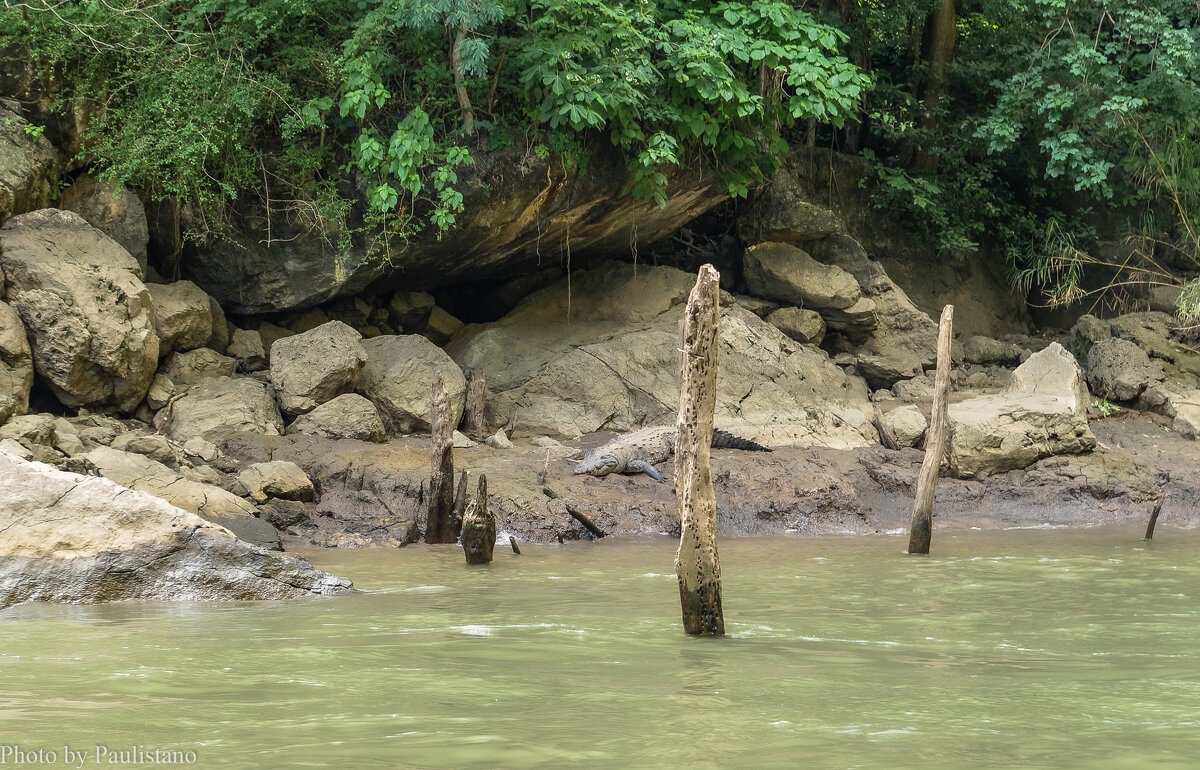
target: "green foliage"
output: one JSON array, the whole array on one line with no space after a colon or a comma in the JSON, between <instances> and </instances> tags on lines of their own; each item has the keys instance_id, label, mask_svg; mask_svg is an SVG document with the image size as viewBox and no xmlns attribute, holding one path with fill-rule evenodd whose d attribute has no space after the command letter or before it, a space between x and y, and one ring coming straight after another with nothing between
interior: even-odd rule
<instances>
[{"instance_id":1,"label":"green foliage","mask_svg":"<svg viewBox=\"0 0 1200 770\"><path fill-rule=\"evenodd\" d=\"M1114 414L1118 413L1123 410L1120 406L1113 404L1106 399L1100 399L1092 402L1091 406L1099 411L1102 418L1106 418Z\"/></svg>"}]
</instances>

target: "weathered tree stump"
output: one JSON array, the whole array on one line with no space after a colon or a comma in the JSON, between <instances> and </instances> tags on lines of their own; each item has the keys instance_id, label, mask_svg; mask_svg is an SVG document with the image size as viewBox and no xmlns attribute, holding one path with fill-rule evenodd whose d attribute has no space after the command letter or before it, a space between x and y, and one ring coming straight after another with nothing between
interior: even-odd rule
<instances>
[{"instance_id":1,"label":"weathered tree stump","mask_svg":"<svg viewBox=\"0 0 1200 770\"><path fill-rule=\"evenodd\" d=\"M947 407L951 352L952 325L954 309L953 305L945 305L940 318L937 354L937 365L930 427L927 434L925 455L919 475L910 531L908 554L929 554L932 531L932 515L938 477L946 440L948 418Z\"/></svg>"},{"instance_id":2,"label":"weathered tree stump","mask_svg":"<svg viewBox=\"0 0 1200 770\"><path fill-rule=\"evenodd\" d=\"M461 541L467 564L486 564L492 562L497 533L496 521L488 506L486 475L481 474L477 494L469 503L463 519Z\"/></svg>"},{"instance_id":3,"label":"weathered tree stump","mask_svg":"<svg viewBox=\"0 0 1200 770\"><path fill-rule=\"evenodd\" d=\"M675 455L675 489L681 516L681 537L676 563L683 620L686 633L696 635L724 635L720 579L720 567L716 541L716 501L710 473L710 450L713 432L716 395L719 304L719 273L709 264L700 268L696 284L689 297L681 327L679 351L679 402Z\"/></svg>"},{"instance_id":4,"label":"weathered tree stump","mask_svg":"<svg viewBox=\"0 0 1200 770\"><path fill-rule=\"evenodd\" d=\"M486 381L485 370L481 369L470 371L463 416L463 432L474 439L480 440L489 434L485 413L486 405Z\"/></svg>"},{"instance_id":5,"label":"weathered tree stump","mask_svg":"<svg viewBox=\"0 0 1200 770\"><path fill-rule=\"evenodd\" d=\"M431 414L432 436L431 462L432 468L425 539L426 543L454 543L457 533L453 531L453 492L454 474L452 452L454 424L451 420L450 399L442 377L439 373L432 387L432 405Z\"/></svg>"},{"instance_id":6,"label":"weathered tree stump","mask_svg":"<svg viewBox=\"0 0 1200 770\"><path fill-rule=\"evenodd\" d=\"M454 536L451 542L457 539L461 531L462 522L466 509L469 485L468 480L469 472L466 470L461 470L455 493L455 500L451 517L450 533Z\"/></svg>"},{"instance_id":7,"label":"weathered tree stump","mask_svg":"<svg viewBox=\"0 0 1200 770\"><path fill-rule=\"evenodd\" d=\"M1144 540L1148 541L1152 540L1157 521L1166 498L1166 493L1164 490L1160 495L1152 511L1145 534Z\"/></svg>"}]
</instances>

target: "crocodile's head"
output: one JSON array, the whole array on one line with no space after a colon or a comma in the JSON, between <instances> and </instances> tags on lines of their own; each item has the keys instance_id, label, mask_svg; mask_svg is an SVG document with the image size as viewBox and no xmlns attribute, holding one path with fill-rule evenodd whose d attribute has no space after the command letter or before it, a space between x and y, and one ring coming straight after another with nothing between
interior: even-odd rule
<instances>
[{"instance_id":1,"label":"crocodile's head","mask_svg":"<svg viewBox=\"0 0 1200 770\"><path fill-rule=\"evenodd\" d=\"M613 472L618 466L617 458L611 454L596 450L592 450L574 467L574 474L578 475L587 474L598 476L603 476Z\"/></svg>"}]
</instances>

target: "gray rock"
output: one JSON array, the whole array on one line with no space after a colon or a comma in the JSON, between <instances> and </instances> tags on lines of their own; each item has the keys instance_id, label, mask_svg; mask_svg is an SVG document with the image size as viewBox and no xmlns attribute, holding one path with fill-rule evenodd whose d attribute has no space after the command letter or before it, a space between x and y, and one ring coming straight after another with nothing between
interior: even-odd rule
<instances>
[{"instance_id":1,"label":"gray rock","mask_svg":"<svg viewBox=\"0 0 1200 770\"><path fill-rule=\"evenodd\" d=\"M918 447L924 438L928 425L926 417L915 406L903 406L888 412L884 415L882 421L885 428L895 439L900 446L909 447Z\"/></svg>"},{"instance_id":2,"label":"gray rock","mask_svg":"<svg viewBox=\"0 0 1200 770\"><path fill-rule=\"evenodd\" d=\"M331 321L297 335L276 341L270 361L270 380L276 391L283 412L290 415L302 414L340 395L354 390L368 355L362 346L360 333L340 321Z\"/></svg>"},{"instance_id":3,"label":"gray rock","mask_svg":"<svg viewBox=\"0 0 1200 770\"><path fill-rule=\"evenodd\" d=\"M46 445L53 445L56 433L56 421L52 414L29 414L12 417L0 428L0 439L5 438L13 439L28 446L37 444Z\"/></svg>"},{"instance_id":4,"label":"gray rock","mask_svg":"<svg viewBox=\"0 0 1200 770\"><path fill-rule=\"evenodd\" d=\"M206 380L231 376L236 372L237 360L207 348L200 348L183 352L170 353L159 370L160 375L167 378L179 388L186 388Z\"/></svg>"},{"instance_id":5,"label":"gray rock","mask_svg":"<svg viewBox=\"0 0 1200 770\"><path fill-rule=\"evenodd\" d=\"M1056 342L1033 355L1014 372L1007 388L998 394L981 396L949 406L950 429L949 460L952 473L960 477L982 476L1026 467L1046 456L1090 452L1097 444L1087 422L1088 394L1082 371L1073 357Z\"/></svg>"},{"instance_id":6,"label":"gray rock","mask_svg":"<svg viewBox=\"0 0 1200 770\"><path fill-rule=\"evenodd\" d=\"M0 425L13 415L28 412L30 391L33 381L33 360L25 329L16 310L4 302L0 302Z\"/></svg>"},{"instance_id":7,"label":"gray rock","mask_svg":"<svg viewBox=\"0 0 1200 770\"><path fill-rule=\"evenodd\" d=\"M312 482L299 466L290 461L273 461L247 465L238 475L238 480L245 486L251 499L257 502L264 502L271 497L305 502L314 500L315 490Z\"/></svg>"},{"instance_id":8,"label":"gray rock","mask_svg":"<svg viewBox=\"0 0 1200 770\"><path fill-rule=\"evenodd\" d=\"M247 373L267 370L267 356L262 339L258 331L250 330L234 329L226 351L228 355L236 359L238 371Z\"/></svg>"},{"instance_id":9,"label":"gray rock","mask_svg":"<svg viewBox=\"0 0 1200 770\"><path fill-rule=\"evenodd\" d=\"M444 345L460 330L465 326L462 322L436 305L431 311L424 327L420 332L436 345Z\"/></svg>"},{"instance_id":10,"label":"gray rock","mask_svg":"<svg viewBox=\"0 0 1200 770\"><path fill-rule=\"evenodd\" d=\"M452 435L452 447L458 449L472 448L473 447L478 446L478 443L456 429Z\"/></svg>"},{"instance_id":11,"label":"gray rock","mask_svg":"<svg viewBox=\"0 0 1200 770\"><path fill-rule=\"evenodd\" d=\"M32 460L33 454L31 450L12 438L2 438L0 441L0 455L6 454L12 457L27 461Z\"/></svg>"},{"instance_id":12,"label":"gray rock","mask_svg":"<svg viewBox=\"0 0 1200 770\"><path fill-rule=\"evenodd\" d=\"M746 210L737 220L738 232L744 243L753 244L772 241L785 243L809 241L820 239L842 230L841 221L832 211L809 201L802 185L788 169L781 169L767 184L760 188Z\"/></svg>"},{"instance_id":13,"label":"gray rock","mask_svg":"<svg viewBox=\"0 0 1200 770\"><path fill-rule=\"evenodd\" d=\"M271 499L259 505L260 516L278 530L284 530L310 520L307 508L302 502L280 499Z\"/></svg>"},{"instance_id":14,"label":"gray rock","mask_svg":"<svg viewBox=\"0 0 1200 770\"><path fill-rule=\"evenodd\" d=\"M565 281L535 292L497 323L468 326L447 348L456 361L471 370L486 369L490 396L488 407L492 424L504 424L515 415L517 426L529 432L572 437L601 430L624 431L673 419L677 409L677 367L678 323L695 277L673 268L639 267L635 276L630 265L611 264L573 275L570 289L571 323L567 323L568 290ZM824 351L799 344L737 304L720 309L720 369L715 422L722 428L765 445L858 447L877 442L864 382L835 366Z\"/></svg>"},{"instance_id":15,"label":"gray rock","mask_svg":"<svg viewBox=\"0 0 1200 770\"><path fill-rule=\"evenodd\" d=\"M1170 337L1170 332L1174 319L1169 314L1158 312L1140 312L1120 316L1109 321L1112 336L1130 341L1136 344L1151 357L1169 361L1175 361L1178 346Z\"/></svg>"},{"instance_id":16,"label":"gray rock","mask_svg":"<svg viewBox=\"0 0 1200 770\"><path fill-rule=\"evenodd\" d=\"M272 323L264 321L260 323L257 329L264 349L269 360L274 343L281 339L292 336L296 333L290 330Z\"/></svg>"},{"instance_id":17,"label":"gray rock","mask_svg":"<svg viewBox=\"0 0 1200 770\"><path fill-rule=\"evenodd\" d=\"M154 302L156 330L160 340L159 353L162 357L172 351L188 351L205 346L213 336L214 321L209 297L191 281L180 281L170 284L146 284Z\"/></svg>"},{"instance_id":18,"label":"gray rock","mask_svg":"<svg viewBox=\"0 0 1200 770\"><path fill-rule=\"evenodd\" d=\"M1182 292L1182 287L1176 286L1155 285L1149 287L1147 293L1148 306L1150 310L1174 315L1178 309L1178 302Z\"/></svg>"},{"instance_id":19,"label":"gray rock","mask_svg":"<svg viewBox=\"0 0 1200 770\"><path fill-rule=\"evenodd\" d=\"M23 115L19 102L2 98L0 102L0 145L5 148L0 154L0 224L14 215L48 206L52 193L57 190L56 180L61 163L54 147L46 136L29 132L30 125Z\"/></svg>"},{"instance_id":20,"label":"gray rock","mask_svg":"<svg viewBox=\"0 0 1200 770\"><path fill-rule=\"evenodd\" d=\"M1137 408L1156 412L1174 418L1173 429L1187 438L1194 439L1200 437L1200 389L1187 386L1177 382L1169 381L1149 384L1139 397Z\"/></svg>"},{"instance_id":21,"label":"gray rock","mask_svg":"<svg viewBox=\"0 0 1200 770\"><path fill-rule=\"evenodd\" d=\"M182 446L184 453L190 457L197 458L205 462L213 462L219 455L219 451L215 444L200 437L194 437L185 441Z\"/></svg>"},{"instance_id":22,"label":"gray rock","mask_svg":"<svg viewBox=\"0 0 1200 770\"><path fill-rule=\"evenodd\" d=\"M226 355L231 336L230 325L226 318L223 310L215 298L209 297L210 313L213 320L213 332L208 341L204 346L214 350L219 353Z\"/></svg>"},{"instance_id":23,"label":"gray rock","mask_svg":"<svg viewBox=\"0 0 1200 770\"><path fill-rule=\"evenodd\" d=\"M376 442L385 441L385 427L374 404L362 396L351 392L339 396L298 417L287 429L287 434L302 434Z\"/></svg>"},{"instance_id":24,"label":"gray rock","mask_svg":"<svg viewBox=\"0 0 1200 770\"><path fill-rule=\"evenodd\" d=\"M215 442L235 432L246 431L270 435L281 435L283 431L282 419L268 386L252 379L222 377L201 382L191 387L188 394L175 401L164 429L166 434L178 441L185 442L196 437Z\"/></svg>"},{"instance_id":25,"label":"gray rock","mask_svg":"<svg viewBox=\"0 0 1200 770\"><path fill-rule=\"evenodd\" d=\"M412 333L423 327L435 304L433 296L425 292L397 292L391 298L389 302L390 319L393 326L408 333Z\"/></svg>"},{"instance_id":26,"label":"gray rock","mask_svg":"<svg viewBox=\"0 0 1200 770\"><path fill-rule=\"evenodd\" d=\"M116 437L110 444L111 449L145 456L157 462L165 464L177 464L176 453L169 440L164 436L155 434L141 435L134 433L128 433Z\"/></svg>"},{"instance_id":27,"label":"gray rock","mask_svg":"<svg viewBox=\"0 0 1200 770\"><path fill-rule=\"evenodd\" d=\"M1126 339L1110 338L1095 343L1089 351L1087 373L1089 385L1096 396L1117 401L1131 401L1137 398L1148 385L1161 381L1164 375L1162 362L1156 361L1152 362L1144 351L1134 343Z\"/></svg>"},{"instance_id":28,"label":"gray rock","mask_svg":"<svg viewBox=\"0 0 1200 770\"><path fill-rule=\"evenodd\" d=\"M896 397L905 400L919 400L933 397L934 383L928 374L922 373L910 379L898 381L892 386L891 391Z\"/></svg>"},{"instance_id":29,"label":"gray rock","mask_svg":"<svg viewBox=\"0 0 1200 770\"><path fill-rule=\"evenodd\" d=\"M778 303L747 295L739 295L729 295L731 302L737 304L761 318L766 318L773 312L781 308ZM727 305L732 303L725 301L725 297L723 292L721 303L723 305Z\"/></svg>"},{"instance_id":30,"label":"gray rock","mask_svg":"<svg viewBox=\"0 0 1200 770\"><path fill-rule=\"evenodd\" d=\"M835 234L812 245L814 255L826 262L840 267L854 277L862 288L864 299L873 302L873 326L836 326L831 314L822 312L830 329L837 328L853 340L861 340L855 350L858 369L872 387L887 387L900 380L912 377L936 364L937 323L915 306L904 291L889 278L879 262L870 259L858 242L846 235Z\"/></svg>"},{"instance_id":31,"label":"gray rock","mask_svg":"<svg viewBox=\"0 0 1200 770\"><path fill-rule=\"evenodd\" d=\"M786 307L776 310L766 317L766 320L789 337L804 344L819 345L825 336L826 324L820 314L815 311L791 307Z\"/></svg>"},{"instance_id":32,"label":"gray rock","mask_svg":"<svg viewBox=\"0 0 1200 770\"><path fill-rule=\"evenodd\" d=\"M432 386L437 374L442 374L450 399L452 424L458 425L465 402L466 381L459 366L443 350L424 337L419 335L378 336L363 343L367 358L357 389L377 407L388 429L396 434L429 430Z\"/></svg>"},{"instance_id":33,"label":"gray rock","mask_svg":"<svg viewBox=\"0 0 1200 770\"><path fill-rule=\"evenodd\" d=\"M0 608L31 601L92 602L134 599L195 600L292 598L347 590L349 582L316 570L300 559L269 552L236 538L233 533L148 493L134 492L108 479L83 476L16 459L0 453L0 529L7 533L0 540Z\"/></svg>"},{"instance_id":34,"label":"gray rock","mask_svg":"<svg viewBox=\"0 0 1200 770\"><path fill-rule=\"evenodd\" d=\"M495 434L488 436L485 440L485 444L490 447L496 448L509 449L513 448L514 444L503 430L498 430Z\"/></svg>"},{"instance_id":35,"label":"gray rock","mask_svg":"<svg viewBox=\"0 0 1200 770\"><path fill-rule=\"evenodd\" d=\"M161 409L169 403L171 398L185 390L165 375L161 373L155 375L146 398L146 404L150 410L155 411Z\"/></svg>"},{"instance_id":36,"label":"gray rock","mask_svg":"<svg viewBox=\"0 0 1200 770\"><path fill-rule=\"evenodd\" d=\"M963 346L963 359L969 363L982 365L995 364L1015 365L1021 362L1025 350L1013 343L1006 343L992 338L977 335L969 337Z\"/></svg>"},{"instance_id":37,"label":"gray rock","mask_svg":"<svg viewBox=\"0 0 1200 770\"><path fill-rule=\"evenodd\" d=\"M0 230L0 264L7 280L7 300L17 310L27 330L36 372L46 381L65 406L132 411L145 396L158 363L158 338L155 332L152 298L138 277L138 263L116 242L91 226L73 212L46 209L12 218Z\"/></svg>"},{"instance_id":38,"label":"gray rock","mask_svg":"<svg viewBox=\"0 0 1200 770\"><path fill-rule=\"evenodd\" d=\"M123 185L98 180L89 173L83 173L62 193L58 203L58 208L74 211L94 227L103 232L122 246L140 265L144 276L147 266L147 251L149 235L145 210L140 198Z\"/></svg>"},{"instance_id":39,"label":"gray rock","mask_svg":"<svg viewBox=\"0 0 1200 770\"><path fill-rule=\"evenodd\" d=\"M747 249L743 258L744 276L750 292L757 296L821 311L848 309L860 301L862 292L855 278L840 267L819 263L807 252L797 247L782 243L761 243Z\"/></svg>"},{"instance_id":40,"label":"gray rock","mask_svg":"<svg viewBox=\"0 0 1200 770\"><path fill-rule=\"evenodd\" d=\"M277 533L263 521L256 517L257 509L247 501L218 487L188 480L165 465L145 456L100 446L84 455L100 475L122 486L158 497L176 507L197 515L206 520L225 527L244 540L272 550L281 550Z\"/></svg>"}]
</instances>

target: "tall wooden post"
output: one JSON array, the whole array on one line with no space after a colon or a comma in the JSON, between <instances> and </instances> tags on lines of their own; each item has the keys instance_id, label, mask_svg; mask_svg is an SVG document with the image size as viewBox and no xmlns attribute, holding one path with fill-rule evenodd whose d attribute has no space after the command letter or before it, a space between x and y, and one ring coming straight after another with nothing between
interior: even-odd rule
<instances>
[{"instance_id":1,"label":"tall wooden post","mask_svg":"<svg viewBox=\"0 0 1200 770\"><path fill-rule=\"evenodd\" d=\"M724 635L720 580L720 567L716 541L716 503L710 472L710 449L714 426L717 370L719 293L719 273L707 263L700 268L697 282L689 297L681 327L679 351L679 402L675 454L675 487L681 518L681 538L676 563L684 627L689 635Z\"/></svg>"},{"instance_id":2,"label":"tall wooden post","mask_svg":"<svg viewBox=\"0 0 1200 770\"><path fill-rule=\"evenodd\" d=\"M453 543L457 533L453 532L453 492L454 476L452 452L454 425L451 420L450 399L441 374L436 377L432 389L431 424L432 428L431 473L425 541L429 543Z\"/></svg>"},{"instance_id":3,"label":"tall wooden post","mask_svg":"<svg viewBox=\"0 0 1200 770\"><path fill-rule=\"evenodd\" d=\"M938 476L946 440L948 418L947 411L951 348L952 324L954 305L946 305L941 313L937 351L937 366L930 428L926 440L926 450L919 476L910 530L908 554L929 554L932 530L932 515Z\"/></svg>"},{"instance_id":4,"label":"tall wooden post","mask_svg":"<svg viewBox=\"0 0 1200 770\"><path fill-rule=\"evenodd\" d=\"M492 562L497 533L497 527L494 515L489 511L486 475L481 474L477 494L469 503L463 519L461 540L467 564L486 564Z\"/></svg>"},{"instance_id":5,"label":"tall wooden post","mask_svg":"<svg viewBox=\"0 0 1200 770\"><path fill-rule=\"evenodd\" d=\"M1145 533L1144 540L1148 541L1152 540L1157 521L1165 501L1167 492L1163 491L1160 495L1153 508Z\"/></svg>"}]
</instances>

